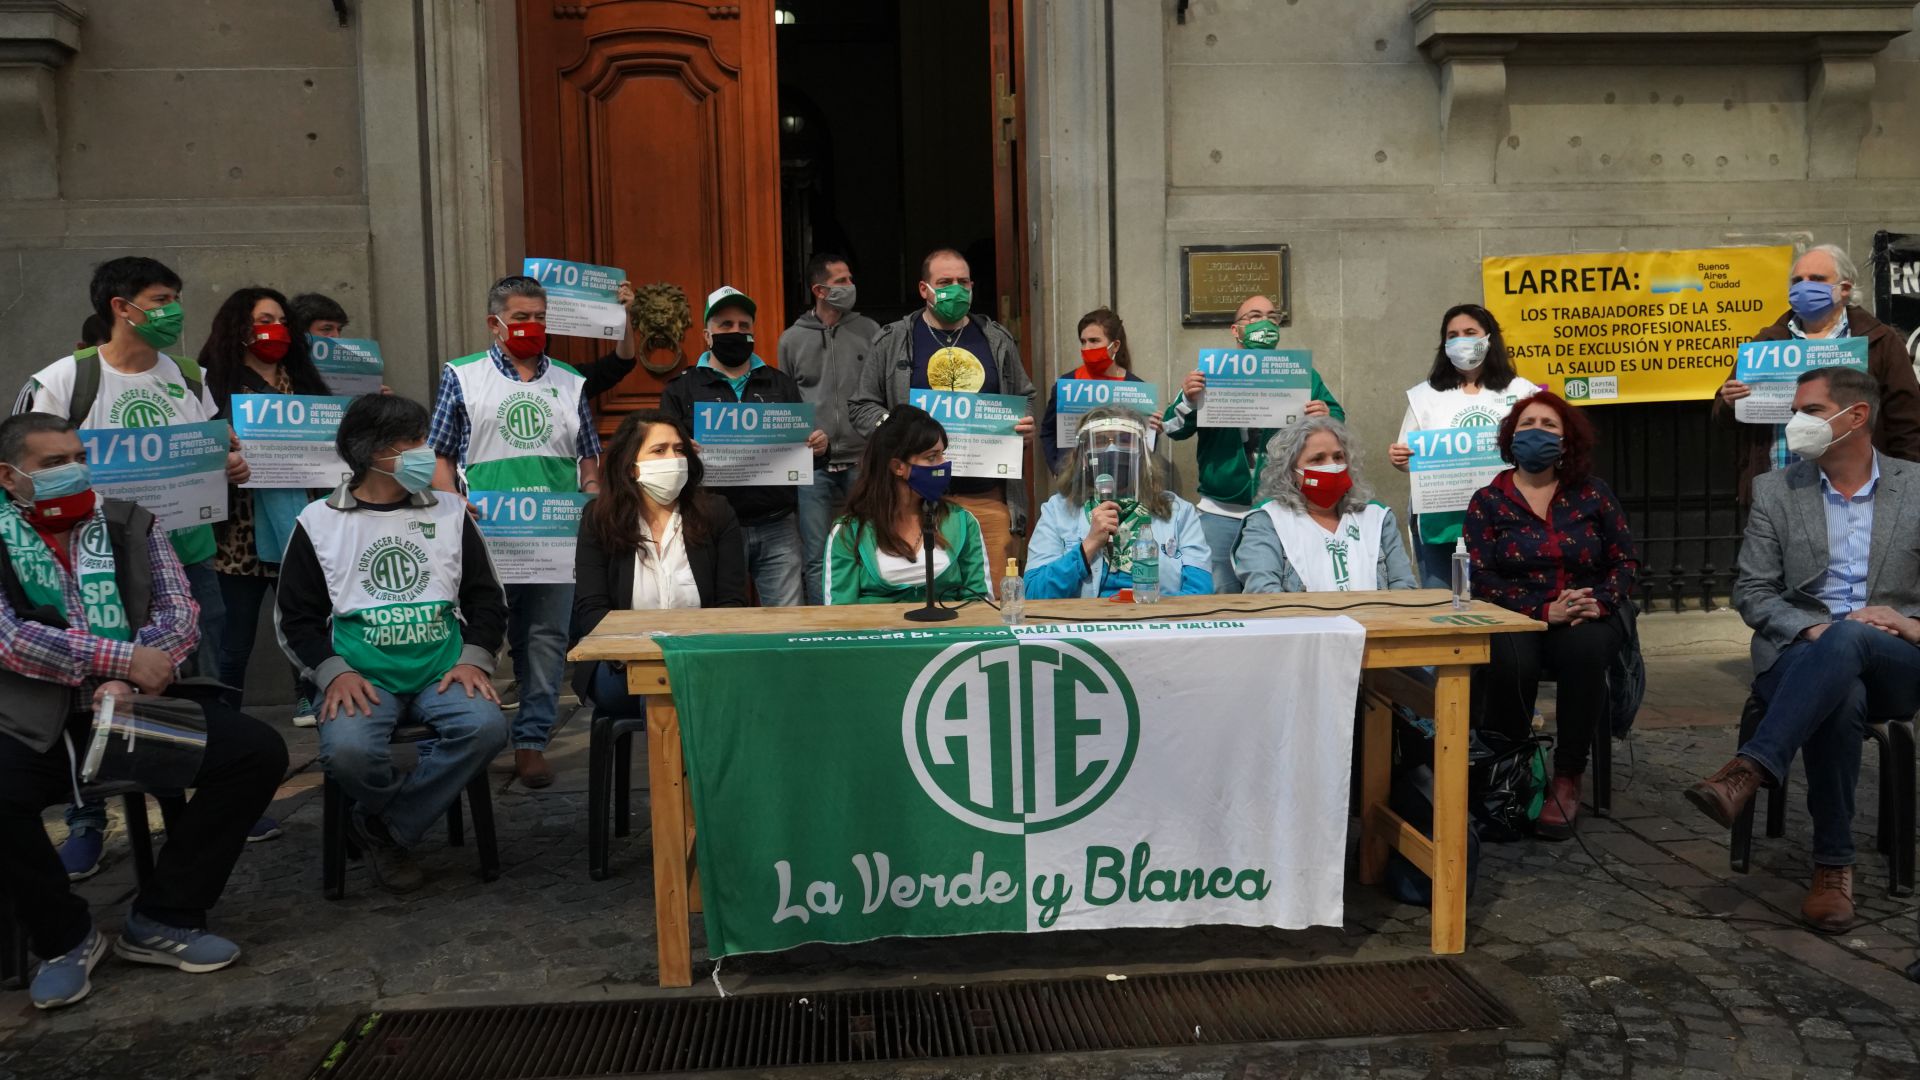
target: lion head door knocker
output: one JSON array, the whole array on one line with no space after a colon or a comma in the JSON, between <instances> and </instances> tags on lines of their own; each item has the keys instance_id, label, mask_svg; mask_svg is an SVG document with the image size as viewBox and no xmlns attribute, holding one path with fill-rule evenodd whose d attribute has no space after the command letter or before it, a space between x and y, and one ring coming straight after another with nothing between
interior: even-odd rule
<instances>
[{"instance_id":1,"label":"lion head door knocker","mask_svg":"<svg viewBox=\"0 0 1920 1080\"><path fill-rule=\"evenodd\" d=\"M669 374L687 363L682 342L693 321L687 297L680 286L665 281L638 287L628 307L628 316L638 342L641 365L658 377ZM662 363L655 363L655 355L663 350L672 354Z\"/></svg>"}]
</instances>

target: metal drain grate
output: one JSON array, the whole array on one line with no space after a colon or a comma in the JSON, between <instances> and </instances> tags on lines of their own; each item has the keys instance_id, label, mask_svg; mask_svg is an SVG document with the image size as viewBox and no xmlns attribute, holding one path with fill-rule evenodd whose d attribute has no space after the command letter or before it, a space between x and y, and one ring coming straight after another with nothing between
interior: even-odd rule
<instances>
[{"instance_id":1,"label":"metal drain grate","mask_svg":"<svg viewBox=\"0 0 1920 1080\"><path fill-rule=\"evenodd\" d=\"M311 1076L336 1080L545 1080L725 1069L1129 1049L1207 1044L1383 1036L1507 1027L1516 1022L1507 1008L1456 966L1440 959L1279 969L1142 976L1119 981L1092 978L811 993L404 1011L371 1014L358 1020Z\"/></svg>"}]
</instances>

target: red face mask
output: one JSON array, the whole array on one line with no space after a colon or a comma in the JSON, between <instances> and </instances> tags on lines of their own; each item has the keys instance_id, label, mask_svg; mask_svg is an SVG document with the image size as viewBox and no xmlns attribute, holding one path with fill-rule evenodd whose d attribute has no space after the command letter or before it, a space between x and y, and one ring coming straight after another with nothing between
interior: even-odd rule
<instances>
[{"instance_id":1,"label":"red face mask","mask_svg":"<svg viewBox=\"0 0 1920 1080\"><path fill-rule=\"evenodd\" d=\"M23 515L30 525L41 531L60 533L69 531L90 516L96 506L96 493L92 488L71 495L45 500L39 500Z\"/></svg>"},{"instance_id":2,"label":"red face mask","mask_svg":"<svg viewBox=\"0 0 1920 1080\"><path fill-rule=\"evenodd\" d=\"M1096 348L1083 348L1080 352L1083 365L1090 374L1101 377L1114 362L1108 345Z\"/></svg>"},{"instance_id":3,"label":"red face mask","mask_svg":"<svg viewBox=\"0 0 1920 1080\"><path fill-rule=\"evenodd\" d=\"M290 330L285 324L255 324L247 347L251 354L265 363L277 363L284 359L290 348L291 340Z\"/></svg>"},{"instance_id":4,"label":"red face mask","mask_svg":"<svg viewBox=\"0 0 1920 1080\"><path fill-rule=\"evenodd\" d=\"M1310 467L1302 469L1299 485L1303 494L1310 503L1322 509L1332 509L1352 488L1352 479L1346 465Z\"/></svg>"},{"instance_id":5,"label":"red face mask","mask_svg":"<svg viewBox=\"0 0 1920 1080\"><path fill-rule=\"evenodd\" d=\"M502 325L506 328L507 336L502 347L513 357L520 360L531 360L543 354L546 342L546 328L543 322L506 323L502 319Z\"/></svg>"}]
</instances>

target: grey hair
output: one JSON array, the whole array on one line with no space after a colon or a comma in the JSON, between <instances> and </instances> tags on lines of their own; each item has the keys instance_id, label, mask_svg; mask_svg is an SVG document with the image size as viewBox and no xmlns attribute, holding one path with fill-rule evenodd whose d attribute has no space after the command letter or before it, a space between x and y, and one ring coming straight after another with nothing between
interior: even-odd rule
<instances>
[{"instance_id":1,"label":"grey hair","mask_svg":"<svg viewBox=\"0 0 1920 1080\"><path fill-rule=\"evenodd\" d=\"M542 301L546 301L546 291L534 278L521 275L509 275L498 280L488 291L487 304L489 315L498 315L505 311L508 299L512 297L522 297Z\"/></svg>"},{"instance_id":2,"label":"grey hair","mask_svg":"<svg viewBox=\"0 0 1920 1080\"><path fill-rule=\"evenodd\" d=\"M1826 382L1829 395L1842 408L1864 403L1868 406L1868 422L1870 427L1880 411L1881 394L1878 380L1868 372L1842 367L1810 369L1797 378L1797 386L1816 381Z\"/></svg>"},{"instance_id":3,"label":"grey hair","mask_svg":"<svg viewBox=\"0 0 1920 1080\"><path fill-rule=\"evenodd\" d=\"M1161 465L1153 452L1143 452L1139 488L1145 495L1143 502L1152 517L1165 520L1172 517L1172 493L1165 489ZM1084 469L1085 453L1083 443L1077 440L1071 449L1055 488L1073 506L1084 506L1092 496ZM1103 419L1124 419L1137 422L1146 433L1152 431L1149 421L1137 411L1118 404L1094 407L1082 416L1081 426Z\"/></svg>"},{"instance_id":4,"label":"grey hair","mask_svg":"<svg viewBox=\"0 0 1920 1080\"><path fill-rule=\"evenodd\" d=\"M1294 473L1308 439L1314 434L1325 431L1333 434L1346 456L1352 486L1333 510L1340 515L1360 510L1372 501L1373 493L1359 475L1357 457L1348 431L1342 423L1328 416L1306 417L1276 433L1268 443L1266 464L1261 474L1255 503L1270 499L1289 510L1303 514L1309 513L1309 505L1300 490Z\"/></svg>"},{"instance_id":5,"label":"grey hair","mask_svg":"<svg viewBox=\"0 0 1920 1080\"><path fill-rule=\"evenodd\" d=\"M26 445L30 435L46 433L66 433L75 431L76 427L66 416L41 412L27 412L10 417L0 423L0 461L17 468L26 450Z\"/></svg>"},{"instance_id":6,"label":"grey hair","mask_svg":"<svg viewBox=\"0 0 1920 1080\"><path fill-rule=\"evenodd\" d=\"M411 399L395 394L366 394L355 399L348 408L337 431L336 448L338 455L352 471L352 480L356 483L363 480L379 452L397 443L426 437L431 419L425 406Z\"/></svg>"},{"instance_id":7,"label":"grey hair","mask_svg":"<svg viewBox=\"0 0 1920 1080\"><path fill-rule=\"evenodd\" d=\"M1839 280L1854 283L1857 289L1858 281L1856 264L1842 247L1832 244L1820 244L1810 248L1800 256L1818 253L1825 254L1833 260Z\"/></svg>"}]
</instances>

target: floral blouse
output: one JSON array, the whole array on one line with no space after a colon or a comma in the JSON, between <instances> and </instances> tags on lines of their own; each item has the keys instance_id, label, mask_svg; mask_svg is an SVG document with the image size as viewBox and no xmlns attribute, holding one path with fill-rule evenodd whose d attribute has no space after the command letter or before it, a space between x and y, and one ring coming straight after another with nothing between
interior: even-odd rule
<instances>
[{"instance_id":1,"label":"floral blouse","mask_svg":"<svg viewBox=\"0 0 1920 1080\"><path fill-rule=\"evenodd\" d=\"M1535 514L1515 485L1511 468L1474 494L1467 510L1464 531L1472 567L1471 587L1475 597L1544 621L1548 605L1564 590L1590 588L1606 613L1614 612L1632 593L1639 565L1628 521L1615 497L1602 481L1591 477L1574 486L1563 484L1555 491L1545 520Z\"/></svg>"}]
</instances>

